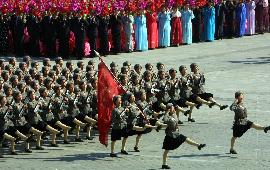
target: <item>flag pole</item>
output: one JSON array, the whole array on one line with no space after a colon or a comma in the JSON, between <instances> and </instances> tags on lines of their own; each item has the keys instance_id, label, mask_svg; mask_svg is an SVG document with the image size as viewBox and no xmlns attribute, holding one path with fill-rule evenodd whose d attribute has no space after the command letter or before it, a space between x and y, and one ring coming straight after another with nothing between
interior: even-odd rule
<instances>
[{"instance_id":1,"label":"flag pole","mask_svg":"<svg viewBox=\"0 0 270 170\"><path fill-rule=\"evenodd\" d=\"M104 60L103 60L101 55L95 50L94 49L95 56L99 57L99 60L104 63L106 67L109 71L112 76L113 76L115 80L122 89L124 89L125 93L126 92L126 88L125 90L124 88L115 76L108 67L105 63Z\"/></svg>"}]
</instances>

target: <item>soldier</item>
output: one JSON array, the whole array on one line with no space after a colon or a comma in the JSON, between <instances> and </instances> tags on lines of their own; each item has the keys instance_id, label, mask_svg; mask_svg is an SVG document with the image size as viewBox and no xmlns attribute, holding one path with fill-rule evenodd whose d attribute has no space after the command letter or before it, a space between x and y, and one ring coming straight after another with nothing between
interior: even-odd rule
<instances>
[{"instance_id":1,"label":"soldier","mask_svg":"<svg viewBox=\"0 0 270 170\"><path fill-rule=\"evenodd\" d=\"M184 66L182 64L179 68L180 74L181 72L180 83L180 96L187 100L187 101L191 102L196 103L196 108L199 109L199 107L203 104L205 104L209 106L209 108L210 108L215 105L215 103L208 101L205 100L201 98L197 95L193 93L192 92L192 88L190 86L191 78L190 74L187 73L187 68Z\"/></svg>"},{"instance_id":2,"label":"soldier","mask_svg":"<svg viewBox=\"0 0 270 170\"><path fill-rule=\"evenodd\" d=\"M37 70L34 68L30 68L29 70L29 74L33 80L34 78L35 80L36 73L37 75Z\"/></svg>"},{"instance_id":3,"label":"soldier","mask_svg":"<svg viewBox=\"0 0 270 170\"><path fill-rule=\"evenodd\" d=\"M45 66L43 66L41 71L44 78L48 77L49 72L50 68L51 67Z\"/></svg>"},{"instance_id":4,"label":"soldier","mask_svg":"<svg viewBox=\"0 0 270 170\"><path fill-rule=\"evenodd\" d=\"M51 109L52 106L50 97L47 97L47 91L45 87L40 87L39 91L40 97L40 102L38 110L39 110L40 114L42 120L50 126L45 127L50 131L51 135L51 147L58 147L58 145L56 143L56 134L58 134L61 132L56 129L52 127L55 126L56 122L56 121L52 112Z\"/></svg>"},{"instance_id":5,"label":"soldier","mask_svg":"<svg viewBox=\"0 0 270 170\"><path fill-rule=\"evenodd\" d=\"M7 106L6 105L6 101L7 103L6 97L4 95L0 94L0 158L4 158L3 157L2 143L4 139L9 140L11 145L10 148L11 155L12 154L16 154L15 149L15 142L16 138L6 132L7 131L8 123L6 121L6 115L8 115L8 111L9 113L11 109Z\"/></svg>"},{"instance_id":6,"label":"soldier","mask_svg":"<svg viewBox=\"0 0 270 170\"><path fill-rule=\"evenodd\" d=\"M31 126L32 125L28 122L27 121L25 117L27 112L27 110L26 112L27 106L22 103L22 94L18 91L16 91L13 93L14 103L11 107L12 107L12 113L11 120L13 123L16 129L23 134L30 134L30 132L34 134L36 136L37 140L37 147L40 147L40 143L42 132L38 130ZM29 153L33 152L30 149L30 147L29 140L26 140L26 143L25 152Z\"/></svg>"},{"instance_id":7,"label":"soldier","mask_svg":"<svg viewBox=\"0 0 270 170\"><path fill-rule=\"evenodd\" d=\"M86 124L77 119L79 114L80 114L80 111L78 107L78 99L79 97L78 92L76 95L75 92L74 82L69 81L66 86L67 90L68 90L68 94L66 95L67 101L67 113L69 116L71 120L75 125L76 129L76 135L75 142L83 142L83 140L79 137L80 129L82 126L83 128L87 125ZM67 125L69 125L68 123Z\"/></svg>"},{"instance_id":8,"label":"soldier","mask_svg":"<svg viewBox=\"0 0 270 170\"><path fill-rule=\"evenodd\" d=\"M31 60L30 56L26 56L23 58L23 62L26 63L26 70L29 70L30 68L32 58Z\"/></svg>"},{"instance_id":9,"label":"soldier","mask_svg":"<svg viewBox=\"0 0 270 170\"><path fill-rule=\"evenodd\" d=\"M47 93L48 97L52 97L54 93L53 88L53 79L50 78L50 77L46 77L48 78L45 78L43 82L44 86L44 88L45 86L48 93L48 95Z\"/></svg>"},{"instance_id":10,"label":"soldier","mask_svg":"<svg viewBox=\"0 0 270 170\"><path fill-rule=\"evenodd\" d=\"M136 100L140 98L139 94L141 89L142 89L141 84L140 85L141 81L140 77L139 75L134 73L131 77L131 84L130 82L129 88L130 92L132 92L135 96Z\"/></svg>"},{"instance_id":11,"label":"soldier","mask_svg":"<svg viewBox=\"0 0 270 170\"><path fill-rule=\"evenodd\" d=\"M39 70L39 63L37 61L33 61L31 64L31 67L37 69L35 70Z\"/></svg>"},{"instance_id":12,"label":"soldier","mask_svg":"<svg viewBox=\"0 0 270 170\"><path fill-rule=\"evenodd\" d=\"M67 61L66 63L66 67L70 72L71 74L73 71L73 63L71 61Z\"/></svg>"},{"instance_id":13,"label":"soldier","mask_svg":"<svg viewBox=\"0 0 270 170\"><path fill-rule=\"evenodd\" d=\"M45 66L49 68L49 70L51 66L50 62L51 62L50 58L44 58L43 61L43 67L45 67Z\"/></svg>"},{"instance_id":14,"label":"soldier","mask_svg":"<svg viewBox=\"0 0 270 170\"><path fill-rule=\"evenodd\" d=\"M135 64L134 66L134 70L130 73L132 74L136 73L137 74L141 77L139 78L142 78L142 66L139 64Z\"/></svg>"},{"instance_id":15,"label":"soldier","mask_svg":"<svg viewBox=\"0 0 270 170\"><path fill-rule=\"evenodd\" d=\"M113 97L113 101L115 106L114 110L112 112L112 117L111 121L112 125L111 134L111 150L110 157L117 157L116 153L114 152L115 150L115 144L117 140L121 140L121 137L123 137L122 147L121 151L125 149L124 147L127 139L128 137L127 126L126 115L126 111L128 111L128 109L124 109L121 105L122 103L121 96L118 95Z\"/></svg>"},{"instance_id":16,"label":"soldier","mask_svg":"<svg viewBox=\"0 0 270 170\"><path fill-rule=\"evenodd\" d=\"M146 71L149 71L152 75L152 79L153 81L157 79L157 77L153 70L153 65L151 63L147 63L145 66Z\"/></svg>"},{"instance_id":17,"label":"soldier","mask_svg":"<svg viewBox=\"0 0 270 170\"><path fill-rule=\"evenodd\" d=\"M87 134L86 138L87 140L91 140L94 138L90 136L91 127L96 125L97 121L91 117L95 116L92 114L91 101L91 96L92 98L91 92L89 89L87 93L87 89L86 82L82 80L81 82L80 80L80 84L79 86L81 91L80 92L78 104L78 106L80 110L79 118L78 119L83 122L87 122L88 123L87 126L86 131L87 129Z\"/></svg>"},{"instance_id":18,"label":"soldier","mask_svg":"<svg viewBox=\"0 0 270 170\"><path fill-rule=\"evenodd\" d=\"M168 103L170 104L167 104L166 111L164 118L163 119L165 124L166 122L167 126L167 127L165 131L166 135L163 142L163 146L162 149L164 149L163 158L163 162L162 169L170 169L170 168L167 164L167 159L168 153L170 150L174 150L178 148L180 145L184 143L184 142L196 147L200 150L206 146L206 144L199 144L190 139L185 136L181 134L180 134L178 125L177 120L176 112L172 103Z\"/></svg>"},{"instance_id":19,"label":"soldier","mask_svg":"<svg viewBox=\"0 0 270 170\"><path fill-rule=\"evenodd\" d=\"M28 73L27 64L24 62L20 62L19 64L19 68L22 72L23 76L24 75Z\"/></svg>"},{"instance_id":20,"label":"soldier","mask_svg":"<svg viewBox=\"0 0 270 170\"><path fill-rule=\"evenodd\" d=\"M223 110L227 108L229 106L227 105L223 105L219 104L215 99L214 101L213 94L209 93L206 93L203 86L205 85L205 78L203 73L199 72L199 69L197 64L196 63L192 63L190 66L191 72L192 72L191 76L191 80L192 92L197 95L201 98L207 101L209 101L213 103L221 109L219 110Z\"/></svg>"},{"instance_id":21,"label":"soldier","mask_svg":"<svg viewBox=\"0 0 270 170\"><path fill-rule=\"evenodd\" d=\"M55 64L58 64L60 67L61 69L63 66L63 62L64 62L62 58L63 57L57 57L55 60Z\"/></svg>"},{"instance_id":22,"label":"soldier","mask_svg":"<svg viewBox=\"0 0 270 170\"><path fill-rule=\"evenodd\" d=\"M97 98L97 94L98 80L96 76L95 78L93 78L90 82L91 87L87 87L90 88L91 88L90 95L90 100L92 111L92 118L96 120L98 119L98 112L97 107L98 109Z\"/></svg>"},{"instance_id":23,"label":"soldier","mask_svg":"<svg viewBox=\"0 0 270 170\"><path fill-rule=\"evenodd\" d=\"M170 98L169 92L170 88L169 83L165 76L165 71L163 70L159 70L158 73L158 79L156 87L158 90L156 96L159 102L160 102L159 105L164 111L165 109L167 104L174 101ZM184 123L180 121L180 112L187 114L189 111L190 110L186 111L175 103L174 102L174 106L176 110L176 114L178 118L179 122L177 123L182 124ZM170 69L170 72L175 72L175 70L174 69Z\"/></svg>"},{"instance_id":24,"label":"soldier","mask_svg":"<svg viewBox=\"0 0 270 170\"><path fill-rule=\"evenodd\" d=\"M44 77L42 73L38 72L36 75L35 79L37 80L40 86L43 85Z\"/></svg>"},{"instance_id":25,"label":"soldier","mask_svg":"<svg viewBox=\"0 0 270 170\"><path fill-rule=\"evenodd\" d=\"M185 111L184 114L185 116L189 115L188 120L190 122L194 122L196 121L192 118L192 114L194 107L197 105L194 103L190 102L185 99L181 97L180 96L180 91L179 80L176 76L176 72L177 73L175 69L170 69L169 72L170 79L168 80L168 84L169 88L168 92L174 104L175 105L179 107L184 108L189 107L189 110Z\"/></svg>"},{"instance_id":26,"label":"soldier","mask_svg":"<svg viewBox=\"0 0 270 170\"><path fill-rule=\"evenodd\" d=\"M4 88L4 92L7 100L7 106L11 105L13 102L13 93L12 88L9 84L5 84L7 85L4 85L3 90Z\"/></svg>"},{"instance_id":27,"label":"soldier","mask_svg":"<svg viewBox=\"0 0 270 170\"><path fill-rule=\"evenodd\" d=\"M5 64L5 60L4 59L0 59L0 66L1 70L4 70Z\"/></svg>"},{"instance_id":28,"label":"soldier","mask_svg":"<svg viewBox=\"0 0 270 170\"><path fill-rule=\"evenodd\" d=\"M17 75L12 75L9 80L10 80L10 83L13 89L15 89L17 86L19 82L18 77Z\"/></svg>"},{"instance_id":29,"label":"soldier","mask_svg":"<svg viewBox=\"0 0 270 170\"><path fill-rule=\"evenodd\" d=\"M3 70L1 74L1 76L3 79L4 83L7 83L9 80L9 76L10 78L9 72L7 70Z\"/></svg>"},{"instance_id":30,"label":"soldier","mask_svg":"<svg viewBox=\"0 0 270 170\"><path fill-rule=\"evenodd\" d=\"M111 70L113 68L118 67L118 66L115 62L111 62L110 65Z\"/></svg>"},{"instance_id":31,"label":"soldier","mask_svg":"<svg viewBox=\"0 0 270 170\"><path fill-rule=\"evenodd\" d=\"M126 107L128 108L127 117L127 123L129 132L129 136L131 136L137 134L136 141L134 149L135 152L140 152L139 148L139 143L142 136L142 134L148 133L151 132L152 129L156 129L157 133L161 128L161 125L156 126L155 124L153 125L152 126L147 118L147 115L140 110L135 101L135 97L132 93L128 92L127 94L127 98ZM121 153L127 154L128 153L124 151L126 150L122 150Z\"/></svg>"},{"instance_id":32,"label":"soldier","mask_svg":"<svg viewBox=\"0 0 270 170\"><path fill-rule=\"evenodd\" d=\"M252 122L247 119L247 109L244 105L244 93L241 91L237 91L235 94L235 99L234 103L230 106L230 110L234 112L235 114L234 118L233 131L233 136L231 139L231 143L230 154L237 154L237 153L234 149L234 145L237 138L239 138L247 131L251 128L253 128L257 130L263 130L266 134L269 129L270 131L270 126L265 127L258 124Z\"/></svg>"},{"instance_id":33,"label":"soldier","mask_svg":"<svg viewBox=\"0 0 270 170\"><path fill-rule=\"evenodd\" d=\"M54 115L55 123L56 126L61 128L63 130L64 138L63 144L69 144L67 137L68 137L68 133L71 128L71 127L65 124L65 119L64 119L67 115L65 114L67 114L64 110L64 98L66 94L65 91L62 95L61 92L61 86L57 84L53 87L54 93L54 95L53 96L51 110Z\"/></svg>"}]
</instances>

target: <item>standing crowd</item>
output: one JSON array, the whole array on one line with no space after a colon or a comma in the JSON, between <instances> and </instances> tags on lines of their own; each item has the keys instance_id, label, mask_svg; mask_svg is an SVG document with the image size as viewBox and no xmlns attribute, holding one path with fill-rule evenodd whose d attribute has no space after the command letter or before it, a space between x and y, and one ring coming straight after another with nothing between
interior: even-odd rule
<instances>
[{"instance_id":1,"label":"standing crowd","mask_svg":"<svg viewBox=\"0 0 270 170\"><path fill-rule=\"evenodd\" d=\"M145 7L137 9L136 12L127 5L124 10L109 10L105 8L99 13L91 12L83 10L71 11L65 8L56 9L52 7L41 13L36 6L29 6L27 13L23 8L17 7L10 11L7 10L7 5L2 5L0 16L0 55L6 56L13 53L16 57L21 57L28 55L31 57L37 57L44 56L48 58L53 58L59 56L64 59L68 59L73 56L80 60L86 56L94 57L94 50L105 56L109 54L117 54L122 52L143 51L150 49L163 48L188 44L195 42L213 41L225 38L241 37L247 35L252 35L256 33L263 33L269 31L269 21L268 0L241 0L237 1L227 0L228 1L219 0L215 5L211 0L202 6L198 4L190 5L187 1L182 5L175 4L170 7L166 3L159 7L150 2Z\"/></svg>"}]
</instances>

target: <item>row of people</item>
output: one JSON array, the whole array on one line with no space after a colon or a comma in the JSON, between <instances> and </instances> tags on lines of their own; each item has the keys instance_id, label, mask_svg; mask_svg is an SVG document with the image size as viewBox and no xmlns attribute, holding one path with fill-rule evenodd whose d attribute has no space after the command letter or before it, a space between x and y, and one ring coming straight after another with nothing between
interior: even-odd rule
<instances>
[{"instance_id":1,"label":"row of people","mask_svg":"<svg viewBox=\"0 0 270 170\"><path fill-rule=\"evenodd\" d=\"M156 10L154 5L151 5L147 11L141 10L134 14L128 10L124 11L116 11L112 14L100 15L85 15L81 12L66 14L66 12L54 13L47 11L41 16L36 16L34 11L30 10L29 14L25 14L18 10L13 14L8 14L4 13L0 15L0 53L7 56L9 47L11 46L16 56L22 57L27 53L32 57L38 57L43 55L49 58L59 56L65 58L69 58L72 50L78 59L82 59L86 55L94 56L94 50L98 51L103 55L107 55L111 52L114 54L125 51L130 53L135 49L138 51L143 51L160 47L177 46L183 44L191 44L192 42L209 41L226 37L238 37L255 34L256 29L255 25L257 25L257 30L261 33L268 30L268 16L261 12L260 9L268 8L268 4L263 1L256 2L249 0L237 3L230 0L225 2L221 0L215 5L209 1L206 6L190 8L188 3L183 7L180 8L176 5L170 9L164 5L161 9ZM255 5L258 9L255 14ZM10 45L11 36L13 44ZM85 45L86 40L90 43ZM26 53L24 47L28 48Z\"/></svg>"}]
</instances>

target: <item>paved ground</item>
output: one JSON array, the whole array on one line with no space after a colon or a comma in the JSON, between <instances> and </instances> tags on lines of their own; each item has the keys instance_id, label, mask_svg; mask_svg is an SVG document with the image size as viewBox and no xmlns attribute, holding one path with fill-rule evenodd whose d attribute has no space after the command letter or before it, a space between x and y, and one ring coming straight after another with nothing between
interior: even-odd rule
<instances>
[{"instance_id":1,"label":"paved ground","mask_svg":"<svg viewBox=\"0 0 270 170\"><path fill-rule=\"evenodd\" d=\"M249 119L264 125L270 124L269 97L270 99L270 34L264 34L251 37L246 37L239 39L217 41L213 43L209 43L193 44L189 46L174 47L165 49L161 49L140 53L124 54L117 56L110 56L105 58L106 64L114 61L119 64L127 60L133 63L137 63L144 64L148 62L155 64L160 61L166 64L168 69L172 67L178 68L182 64L189 66L190 62L197 62L205 73L207 79L206 90L215 94L217 100L225 104L231 104L233 100L233 95L235 91L241 89L247 93L246 98L249 114ZM240 153L236 156L228 155L230 139L232 132L231 128L233 119L233 113L228 110L221 111L217 108L211 109L202 106L201 110L194 110L194 117L197 123L189 123L185 121L183 126L181 126L182 133L199 142L206 143L207 147L201 151L186 144L168 154L170 155L168 162L173 169L201 169L206 170L213 169L217 170L230 169L270 169L270 134L266 134L253 130L248 131L242 138L237 141L236 150ZM35 151L31 154L27 154L21 153L17 156L6 155L6 158L0 160L0 169L57 169L61 170L72 169L132 169L136 170L145 169L161 169L162 142L165 134L163 129L160 133L153 132L143 137L141 144L141 153L132 152L135 139L135 137L131 137L128 141L127 150L130 151L130 155L117 158L110 158L108 154L110 149L99 144L97 136L93 141L62 146L56 149L48 147L43 151ZM120 142L118 142L116 148L120 151ZM183 116L181 120L187 120Z\"/></svg>"}]
</instances>

